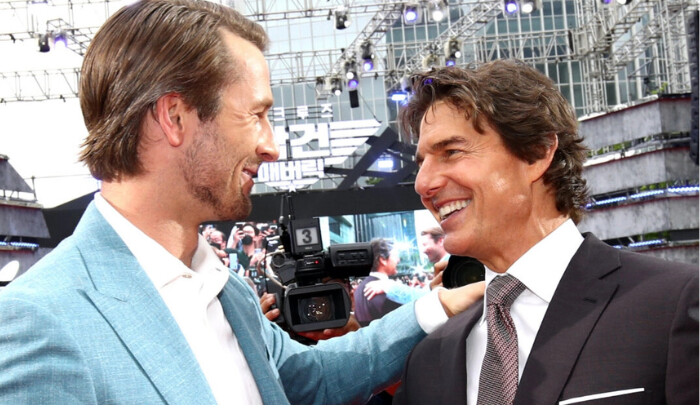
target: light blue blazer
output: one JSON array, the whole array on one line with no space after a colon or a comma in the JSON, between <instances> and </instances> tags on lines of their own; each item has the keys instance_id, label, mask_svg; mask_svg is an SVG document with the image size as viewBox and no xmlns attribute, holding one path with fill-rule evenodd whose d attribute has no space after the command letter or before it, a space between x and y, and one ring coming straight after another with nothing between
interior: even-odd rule
<instances>
[{"instance_id":1,"label":"light blue blazer","mask_svg":"<svg viewBox=\"0 0 700 410\"><path fill-rule=\"evenodd\" d=\"M0 291L0 404L214 404L215 400L199 365L174 319L150 280L123 242L91 203L73 234L27 272ZM308 347L294 341L281 329L262 315L258 298L249 286L235 275L231 276L219 299L250 367L265 404L362 403L373 392L380 390L396 381L409 351L425 335L416 322L412 304L404 306L367 328Z\"/></svg>"}]
</instances>

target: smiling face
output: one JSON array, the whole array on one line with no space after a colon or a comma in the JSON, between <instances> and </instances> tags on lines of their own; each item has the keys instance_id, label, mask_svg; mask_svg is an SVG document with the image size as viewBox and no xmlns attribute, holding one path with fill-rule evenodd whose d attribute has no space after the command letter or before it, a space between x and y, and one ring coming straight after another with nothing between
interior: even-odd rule
<instances>
[{"instance_id":1,"label":"smiling face","mask_svg":"<svg viewBox=\"0 0 700 410\"><path fill-rule=\"evenodd\" d=\"M399 252L397 248L393 248L390 253L388 258L385 259L383 258L380 259L380 266L378 270L380 272L385 273L389 276L393 276L398 272L397 269L398 265L400 262Z\"/></svg>"},{"instance_id":2,"label":"smiling face","mask_svg":"<svg viewBox=\"0 0 700 410\"><path fill-rule=\"evenodd\" d=\"M422 251L428 258L431 263L435 263L439 261L443 257L445 253L443 247L443 239L439 239L438 242L435 242L430 234L425 234L420 237L420 247Z\"/></svg>"},{"instance_id":3,"label":"smiling face","mask_svg":"<svg viewBox=\"0 0 700 410\"><path fill-rule=\"evenodd\" d=\"M273 101L269 80L269 71L263 55L259 49L251 43L226 31L222 36L238 68L238 79L224 90L221 97L221 110L212 121L201 124L192 144L187 148L181 166L188 192L217 220L244 219L251 211L250 194L259 165L264 161L274 161L280 156L267 115Z\"/></svg>"},{"instance_id":4,"label":"smiling face","mask_svg":"<svg viewBox=\"0 0 700 410\"><path fill-rule=\"evenodd\" d=\"M504 265L506 269L518 256L519 238L526 231L532 206L531 166L508 151L497 133L485 123L483 135L476 131L471 121L466 119L463 112L443 102L438 102L426 112L421 124L417 153L417 161L420 168L414 184L423 204L439 222L446 235L444 242L445 250L451 254L475 257L494 270Z\"/></svg>"}]
</instances>

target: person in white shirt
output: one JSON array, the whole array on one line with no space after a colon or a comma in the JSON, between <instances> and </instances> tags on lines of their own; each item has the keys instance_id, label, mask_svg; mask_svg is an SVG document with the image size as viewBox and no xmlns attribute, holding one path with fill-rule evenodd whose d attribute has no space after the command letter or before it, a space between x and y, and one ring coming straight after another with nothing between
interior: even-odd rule
<instances>
[{"instance_id":1,"label":"person in white shirt","mask_svg":"<svg viewBox=\"0 0 700 410\"><path fill-rule=\"evenodd\" d=\"M354 314L361 326L366 326L374 320L382 317L401 306L401 304L393 301L381 294L376 297L366 297L364 290L366 286L377 281L392 281L391 277L397 274L397 267L400 260L398 249L394 247L394 243L392 239L378 238L374 238L370 243L374 258L370 274L360 282L354 292Z\"/></svg>"},{"instance_id":2,"label":"person in white shirt","mask_svg":"<svg viewBox=\"0 0 700 410\"><path fill-rule=\"evenodd\" d=\"M0 293L0 404L308 404L359 403L397 380L406 355L419 340L480 297L484 285L437 292L396 311L374 326L322 341L313 347L301 345L263 316L257 295L243 279L226 268L197 229L204 221L245 219L251 211L250 194L259 165L280 156L268 117L273 102L269 71L263 53L269 40L262 27L229 7L214 2L187 0L141 0L124 7L110 17L95 35L85 56L81 73L80 102L88 132L80 158L103 185L71 236Z\"/></svg>"},{"instance_id":3,"label":"person in white shirt","mask_svg":"<svg viewBox=\"0 0 700 410\"><path fill-rule=\"evenodd\" d=\"M587 188L581 172L587 151L578 133L575 112L550 79L522 61L498 60L470 69L447 67L416 75L412 84L414 95L400 115L402 127L418 142L416 158L419 170L414 184L424 206L432 213L445 232L444 248L451 254L475 258L486 266L487 290L484 303L478 303L423 340L411 353L394 401L400 404L555 404L559 403L698 404L698 266L667 261L610 247L589 233L581 234L576 227L587 201Z\"/></svg>"},{"instance_id":4,"label":"person in white shirt","mask_svg":"<svg viewBox=\"0 0 700 410\"><path fill-rule=\"evenodd\" d=\"M364 284L363 294L365 299L370 301L377 295L385 294L387 299L398 304L404 304L418 299L426 294L432 289L442 284L442 273L446 265L450 255L444 250L444 233L439 226L434 226L421 231L420 236L420 249L428 258L434 269L434 276L430 281L428 286L411 286L390 278L371 281Z\"/></svg>"}]
</instances>

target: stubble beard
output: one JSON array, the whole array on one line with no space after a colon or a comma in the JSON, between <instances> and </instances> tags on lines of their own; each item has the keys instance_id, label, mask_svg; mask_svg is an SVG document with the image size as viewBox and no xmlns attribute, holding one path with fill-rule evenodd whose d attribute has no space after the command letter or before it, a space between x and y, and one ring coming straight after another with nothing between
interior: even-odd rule
<instances>
[{"instance_id":1,"label":"stubble beard","mask_svg":"<svg viewBox=\"0 0 700 410\"><path fill-rule=\"evenodd\" d=\"M249 215L252 209L252 204L250 199L243 191L239 181L235 181L235 169L228 170L217 168L217 165L228 164L228 158L221 153L227 152L223 139L218 132L214 123L203 125L201 134L188 149L182 161L181 168L187 186L187 190L194 198L215 215L215 220L243 220ZM224 171L228 171L228 175L224 178Z\"/></svg>"}]
</instances>

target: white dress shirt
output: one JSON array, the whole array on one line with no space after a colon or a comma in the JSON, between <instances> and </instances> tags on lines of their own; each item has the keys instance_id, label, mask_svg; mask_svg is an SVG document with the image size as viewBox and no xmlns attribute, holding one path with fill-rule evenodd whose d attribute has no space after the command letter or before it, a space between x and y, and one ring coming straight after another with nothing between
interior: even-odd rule
<instances>
[{"instance_id":1,"label":"white dress shirt","mask_svg":"<svg viewBox=\"0 0 700 410\"><path fill-rule=\"evenodd\" d=\"M229 278L229 270L222 263L211 247L201 235L192 262L192 270L127 220L98 193L95 196L95 206L126 244L158 291L175 319L194 354L218 404L232 405L237 404L263 404L260 394L249 367L217 296L221 292ZM426 333L430 333L448 320L436 290L415 302L415 312L418 323Z\"/></svg>"},{"instance_id":2,"label":"white dress shirt","mask_svg":"<svg viewBox=\"0 0 700 410\"><path fill-rule=\"evenodd\" d=\"M526 287L525 291L515 300L511 307L511 315L516 329L518 340L518 380L520 380L536 336L552 297L571 259L583 242L583 238L573 222L569 219L521 256L506 272L521 281ZM467 370L467 404L476 404L482 364L486 350L487 338L486 309L487 304L485 300L483 316L467 336L466 366ZM486 286L499 274L486 269Z\"/></svg>"},{"instance_id":3,"label":"white dress shirt","mask_svg":"<svg viewBox=\"0 0 700 410\"><path fill-rule=\"evenodd\" d=\"M191 269L132 224L110 205L98 192L95 196L96 207L125 243L155 286L176 321L196 358L218 404L234 405L239 404L262 404L262 400L250 369L229 323L226 319L218 296L229 278L229 271L221 262L205 239L200 234L198 246L193 257Z\"/></svg>"}]
</instances>

